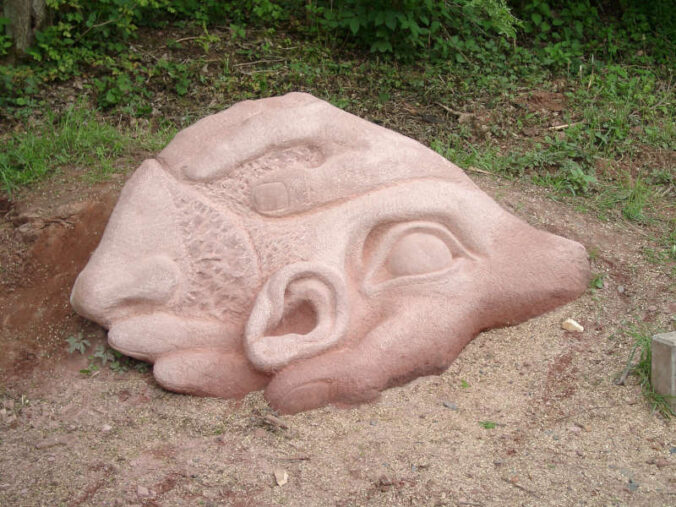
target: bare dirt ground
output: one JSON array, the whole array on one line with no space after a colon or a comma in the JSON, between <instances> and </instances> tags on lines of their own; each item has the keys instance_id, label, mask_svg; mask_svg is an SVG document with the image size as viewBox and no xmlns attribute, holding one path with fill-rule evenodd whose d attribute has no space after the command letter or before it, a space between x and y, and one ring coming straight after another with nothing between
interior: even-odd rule
<instances>
[{"instance_id":1,"label":"bare dirt ground","mask_svg":"<svg viewBox=\"0 0 676 507\"><path fill-rule=\"evenodd\" d=\"M151 374L131 370L118 374L105 367L93 377L78 372L88 364L87 356L66 353L66 338L82 330L94 346L104 342L104 331L76 316L68 304L70 286L98 241L123 179L85 188L64 175L23 194L0 221L0 379L0 505L407 505L676 505L676 422L653 413L633 375L624 387L613 384L627 362L633 339L624 332L633 321L664 331L673 330L676 299L668 265L649 263L643 251L653 245L648 233L625 221L601 222L591 214L576 211L572 204L552 200L549 191L526 184L473 173L472 178L506 208L538 227L581 241L593 255L593 272L605 274L603 289L591 290L572 304L518 326L481 333L445 373L384 392L380 402L348 410L329 408L276 419L259 392L238 401L198 398L167 393L156 385ZM561 322L571 316L586 327L581 335L561 330Z\"/></svg>"}]
</instances>

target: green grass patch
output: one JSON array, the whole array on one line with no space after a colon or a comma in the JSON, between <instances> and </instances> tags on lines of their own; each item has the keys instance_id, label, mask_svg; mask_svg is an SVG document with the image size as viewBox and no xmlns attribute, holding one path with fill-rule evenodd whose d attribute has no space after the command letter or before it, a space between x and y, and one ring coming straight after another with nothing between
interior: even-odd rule
<instances>
[{"instance_id":1,"label":"green grass patch","mask_svg":"<svg viewBox=\"0 0 676 507\"><path fill-rule=\"evenodd\" d=\"M643 394L650 405L653 411L658 413L667 419L676 416L670 405L668 398L656 392L653 387L651 381L652 355L652 334L646 330L634 327L627 332L634 339L634 344L627 362L628 367L632 373L638 377ZM638 359L636 363L632 365L637 352L638 354Z\"/></svg>"},{"instance_id":2,"label":"green grass patch","mask_svg":"<svg viewBox=\"0 0 676 507\"><path fill-rule=\"evenodd\" d=\"M4 190L10 194L18 188L38 181L65 168L74 168L94 180L103 178L116 171L115 162L126 154L139 150L154 152L167 143L173 133L173 129L166 129L153 133L143 130L126 130L115 127L98 117L96 113L82 105L69 107L59 115L49 113L45 120L34 124L22 132L14 133L4 139L5 148L0 154L0 182Z\"/></svg>"},{"instance_id":3,"label":"green grass patch","mask_svg":"<svg viewBox=\"0 0 676 507\"><path fill-rule=\"evenodd\" d=\"M572 7L548 10L545 2L526 2L513 9L520 22L516 39L488 34L492 21L477 32L475 26L419 39L414 58L398 57L398 38L404 32L388 28L383 4L360 16L335 19L336 26L329 26L298 2L300 18L276 3L244 4L210 2L173 14L160 5L119 17L116 6L106 6L92 29L79 10L65 9L59 15L72 16L73 34L56 26L45 32L24 62L0 70L0 121L18 133L0 137L7 148L0 154L0 183L8 192L68 166L79 168L93 182L115 171L116 160L160 138L153 146L161 147L171 136L118 127L140 118L152 121L159 117L177 129L239 101L305 90L348 111L419 140L463 168L473 167L511 178L523 177L552 191L552 199L569 197L576 209L596 213L601 219L626 219L642 225L665 228L665 202L673 197L675 182L671 154L676 148L673 75L668 64L673 43L649 30L645 13L626 13L626 19L613 19L612 12L600 13L583 1ZM24 127L35 109L49 110L51 98L59 93L83 96L87 104L50 117L30 128ZM533 93L553 93L563 98L558 110L541 109L529 101ZM393 50L368 52L374 41L390 41ZM469 115L470 121L449 113L444 107ZM105 19L111 20L105 33L97 27ZM434 37L443 37L443 44L434 46ZM372 23L379 23L380 33L372 32ZM64 88L46 91L47 83ZM137 26L129 20L146 20Z\"/></svg>"}]
</instances>

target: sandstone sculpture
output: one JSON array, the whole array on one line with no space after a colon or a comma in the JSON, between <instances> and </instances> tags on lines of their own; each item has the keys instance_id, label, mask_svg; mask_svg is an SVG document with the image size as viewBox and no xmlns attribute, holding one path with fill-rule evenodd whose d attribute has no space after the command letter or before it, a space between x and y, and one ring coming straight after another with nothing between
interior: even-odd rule
<instances>
[{"instance_id":1,"label":"sandstone sculpture","mask_svg":"<svg viewBox=\"0 0 676 507\"><path fill-rule=\"evenodd\" d=\"M146 160L125 185L99 246L74 285L71 300L77 312L109 329L109 345L127 355L154 363L154 375L160 384L171 391L229 398L263 388L270 405L289 414L329 404L343 406L374 400L383 389L445 370L470 340L483 329L517 323L572 300L586 289L589 268L585 248L575 242L535 229L503 210L457 167L415 141L346 113L309 95L294 93L279 97L239 103L225 111L205 118L180 133L155 159Z\"/></svg>"}]
</instances>

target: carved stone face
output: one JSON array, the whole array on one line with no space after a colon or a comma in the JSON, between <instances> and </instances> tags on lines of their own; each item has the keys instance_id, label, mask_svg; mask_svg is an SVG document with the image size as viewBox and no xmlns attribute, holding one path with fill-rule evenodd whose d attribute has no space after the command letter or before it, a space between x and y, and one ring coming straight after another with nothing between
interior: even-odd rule
<instances>
[{"instance_id":1,"label":"carved stone face","mask_svg":"<svg viewBox=\"0 0 676 507\"><path fill-rule=\"evenodd\" d=\"M293 412L329 404L347 405L372 400L382 390L420 376L443 371L480 330L517 323L576 298L587 286L588 264L584 248L578 243L535 229L500 208L457 167L415 141L351 115L306 94L291 94L281 97L241 103L186 128L154 159L145 161L124 188L100 244L74 286L71 301L78 312L108 328L111 346L130 356L153 362L155 379L168 390L233 398L264 387L268 401L280 411Z\"/></svg>"}]
</instances>

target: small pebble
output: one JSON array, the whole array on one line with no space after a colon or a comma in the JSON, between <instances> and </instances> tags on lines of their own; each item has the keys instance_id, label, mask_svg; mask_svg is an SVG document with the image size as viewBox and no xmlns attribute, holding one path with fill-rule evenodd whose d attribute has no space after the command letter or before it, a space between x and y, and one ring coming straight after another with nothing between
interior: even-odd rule
<instances>
[{"instance_id":1,"label":"small pebble","mask_svg":"<svg viewBox=\"0 0 676 507\"><path fill-rule=\"evenodd\" d=\"M660 457L656 459L655 458L654 463L658 469L661 469L670 465L669 461L665 458Z\"/></svg>"},{"instance_id":2,"label":"small pebble","mask_svg":"<svg viewBox=\"0 0 676 507\"><path fill-rule=\"evenodd\" d=\"M561 325L561 327L565 330L573 332L580 332L580 333L584 331L584 327L578 323L578 322L571 318L567 318Z\"/></svg>"},{"instance_id":3,"label":"small pebble","mask_svg":"<svg viewBox=\"0 0 676 507\"><path fill-rule=\"evenodd\" d=\"M676 447L674 447L672 446L669 451L671 455L672 454L676 454Z\"/></svg>"},{"instance_id":4,"label":"small pebble","mask_svg":"<svg viewBox=\"0 0 676 507\"><path fill-rule=\"evenodd\" d=\"M101 430L105 433L110 433L108 432L112 431L112 426L108 424L104 424Z\"/></svg>"},{"instance_id":5,"label":"small pebble","mask_svg":"<svg viewBox=\"0 0 676 507\"><path fill-rule=\"evenodd\" d=\"M146 487L142 486L139 485L137 488L137 493L139 497L147 497L150 495L150 491Z\"/></svg>"},{"instance_id":6,"label":"small pebble","mask_svg":"<svg viewBox=\"0 0 676 507\"><path fill-rule=\"evenodd\" d=\"M443 404L443 406L451 410L458 410L456 403L448 401L444 401Z\"/></svg>"},{"instance_id":7,"label":"small pebble","mask_svg":"<svg viewBox=\"0 0 676 507\"><path fill-rule=\"evenodd\" d=\"M639 484L631 479L630 479L628 483L628 487L629 491L633 492L637 490L639 488Z\"/></svg>"},{"instance_id":8,"label":"small pebble","mask_svg":"<svg viewBox=\"0 0 676 507\"><path fill-rule=\"evenodd\" d=\"M625 287L623 285L619 285L617 289L620 294L623 294L625 291Z\"/></svg>"},{"instance_id":9,"label":"small pebble","mask_svg":"<svg viewBox=\"0 0 676 507\"><path fill-rule=\"evenodd\" d=\"M288 481L288 477L289 479L288 473L283 469L279 468L274 470L274 475L275 481L278 486L284 486Z\"/></svg>"}]
</instances>

